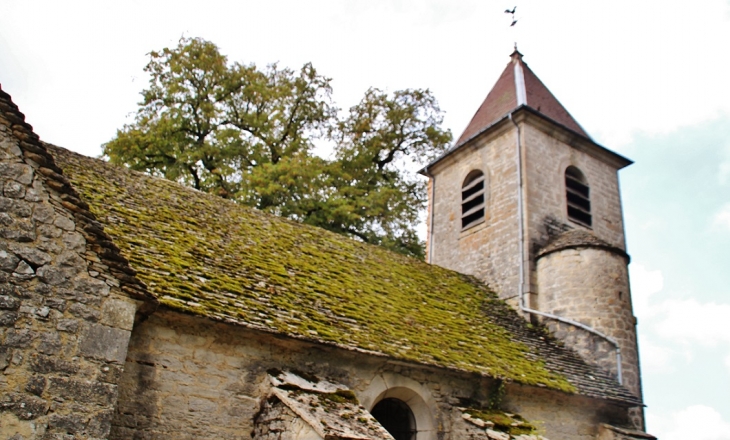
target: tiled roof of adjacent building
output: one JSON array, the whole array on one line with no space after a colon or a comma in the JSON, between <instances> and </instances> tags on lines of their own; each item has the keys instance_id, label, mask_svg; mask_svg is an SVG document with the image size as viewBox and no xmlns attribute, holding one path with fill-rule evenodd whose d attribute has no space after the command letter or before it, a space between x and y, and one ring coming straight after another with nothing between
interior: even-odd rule
<instances>
[{"instance_id":1,"label":"tiled roof of adjacent building","mask_svg":"<svg viewBox=\"0 0 730 440\"><path fill-rule=\"evenodd\" d=\"M510 61L466 128L455 144L456 148L499 120L512 111L523 105L528 106L550 119L589 139L588 135L583 129L532 71L522 59L522 54L516 50L512 53Z\"/></svg>"}]
</instances>

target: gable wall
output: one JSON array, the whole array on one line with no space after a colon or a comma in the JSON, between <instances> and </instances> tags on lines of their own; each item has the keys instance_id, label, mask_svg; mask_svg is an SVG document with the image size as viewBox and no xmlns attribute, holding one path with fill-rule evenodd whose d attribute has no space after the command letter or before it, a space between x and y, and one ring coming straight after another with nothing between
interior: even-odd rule
<instances>
[{"instance_id":1,"label":"gable wall","mask_svg":"<svg viewBox=\"0 0 730 440\"><path fill-rule=\"evenodd\" d=\"M466 398L486 403L493 382L488 379L391 361L381 357L313 344L212 321L167 310L159 310L146 321L135 327L120 387L119 406L114 418L111 438L179 439L249 439L254 429L253 422L268 394L267 369L295 369L347 385L355 392L363 405L369 409L383 396L403 398L412 406L420 428L427 425L417 405L426 407L432 430L419 433L418 440L464 438L461 412L456 409ZM508 385L504 406L543 426L546 438L586 440L594 438L600 422L625 422L626 411L594 400L538 388Z\"/></svg>"},{"instance_id":2,"label":"gable wall","mask_svg":"<svg viewBox=\"0 0 730 440\"><path fill-rule=\"evenodd\" d=\"M108 434L117 394L117 388L137 305L119 289L119 282L103 264L87 239L92 237L84 229L79 219L85 211L61 176L54 171L55 167L38 140L5 95L0 91L0 371L0 438L24 439L87 438L105 438Z\"/></svg>"}]
</instances>

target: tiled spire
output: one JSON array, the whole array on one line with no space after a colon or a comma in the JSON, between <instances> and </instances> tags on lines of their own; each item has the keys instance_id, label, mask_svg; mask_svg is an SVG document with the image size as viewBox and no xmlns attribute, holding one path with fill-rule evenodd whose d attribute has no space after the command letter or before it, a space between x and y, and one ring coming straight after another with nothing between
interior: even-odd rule
<instances>
[{"instance_id":1,"label":"tiled spire","mask_svg":"<svg viewBox=\"0 0 730 440\"><path fill-rule=\"evenodd\" d=\"M522 105L526 105L537 111L556 122L588 138L589 136L532 71L522 59L523 55L515 48L510 61L465 130L455 145L459 145L477 134L509 113Z\"/></svg>"}]
</instances>

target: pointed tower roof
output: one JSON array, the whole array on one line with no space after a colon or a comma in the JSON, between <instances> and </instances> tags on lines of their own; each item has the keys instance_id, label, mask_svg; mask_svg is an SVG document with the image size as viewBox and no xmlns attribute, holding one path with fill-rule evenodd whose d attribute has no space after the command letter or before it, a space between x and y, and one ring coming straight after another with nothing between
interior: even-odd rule
<instances>
[{"instance_id":1,"label":"pointed tower roof","mask_svg":"<svg viewBox=\"0 0 730 440\"><path fill-rule=\"evenodd\" d=\"M523 60L523 56L516 48L511 55L511 60L458 140L455 145L458 146L479 133L512 111L524 105L528 106L557 123L585 137L591 139L588 135L576 121L532 71Z\"/></svg>"}]
</instances>

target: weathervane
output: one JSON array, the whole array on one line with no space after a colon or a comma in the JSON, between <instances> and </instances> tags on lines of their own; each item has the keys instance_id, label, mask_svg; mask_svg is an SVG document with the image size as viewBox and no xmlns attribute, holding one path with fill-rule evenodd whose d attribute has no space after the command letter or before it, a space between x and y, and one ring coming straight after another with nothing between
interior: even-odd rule
<instances>
[{"instance_id":1,"label":"weathervane","mask_svg":"<svg viewBox=\"0 0 730 440\"><path fill-rule=\"evenodd\" d=\"M504 13L511 14L512 21L510 25L512 28L517 23L517 19L515 17L516 6L515 6L510 10L511 9L506 9L504 12Z\"/></svg>"}]
</instances>

